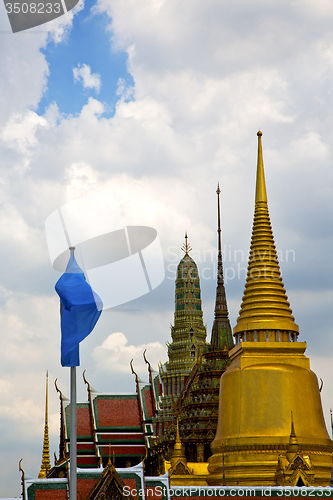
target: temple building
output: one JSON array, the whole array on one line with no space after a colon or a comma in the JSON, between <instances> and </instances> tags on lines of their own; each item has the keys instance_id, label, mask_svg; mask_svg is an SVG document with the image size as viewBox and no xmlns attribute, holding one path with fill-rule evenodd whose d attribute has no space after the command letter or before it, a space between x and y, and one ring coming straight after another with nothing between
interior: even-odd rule
<instances>
[{"instance_id":1,"label":"temple building","mask_svg":"<svg viewBox=\"0 0 333 500\"><path fill-rule=\"evenodd\" d=\"M171 500L169 486L202 486L208 492L201 497L212 497L212 486L230 488L241 486L330 486L333 444L326 430L317 378L310 368L310 361L304 354L307 343L298 341L299 329L292 314L282 279L268 211L261 140L262 134L259 130L254 219L246 283L239 314L232 337L223 276L220 211L220 190L218 186L218 251L215 311L210 344L206 342L206 329L204 325L198 269L190 254L191 249L185 236L184 255L177 268L174 323L171 327L172 342L168 344L169 361L155 372L143 352L148 371L148 382L141 381L130 362L135 381L135 392L121 395L100 393L91 387L84 374L84 382L87 386L87 402L77 404L77 438L78 498L93 500L108 498L121 499L125 487L132 491L142 491L141 499ZM70 403L56 385L59 394L61 419L59 455L51 468L48 443L47 406L46 402L43 456L39 479L26 479L20 464L22 474L23 500L49 500L55 491L58 499L67 498L70 433L69 423ZM214 497L228 496L217 492ZM256 490L255 496L266 496ZM130 493L125 497L138 498Z\"/></svg>"},{"instance_id":2,"label":"temple building","mask_svg":"<svg viewBox=\"0 0 333 500\"><path fill-rule=\"evenodd\" d=\"M324 420L317 377L310 369L309 359L304 355L307 343L298 341L299 329L294 320L282 281L268 210L261 140L262 133L258 131L258 152L255 207L252 236L246 283L240 311L234 331L236 345L230 352L231 364L221 378L219 402L219 415L216 436L212 444L213 456L209 458L209 474L206 481L211 485L298 485L329 486L331 477L333 444L327 432Z\"/></svg>"},{"instance_id":3,"label":"temple building","mask_svg":"<svg viewBox=\"0 0 333 500\"><path fill-rule=\"evenodd\" d=\"M172 456L176 433L175 406L187 383L193 368L200 359L200 355L206 343L206 328L203 322L203 314L201 304L201 296L200 283L197 265L189 254L191 248L185 234L185 243L182 248L185 254L177 268L177 276L175 286L175 303L174 324L171 328L172 343L167 343L169 361L160 367L160 377L163 388L163 394L161 398L157 415L153 420L154 424L154 434L159 444L159 449L163 449L163 454L168 461Z\"/></svg>"},{"instance_id":4,"label":"temple building","mask_svg":"<svg viewBox=\"0 0 333 500\"><path fill-rule=\"evenodd\" d=\"M234 345L229 318L223 274L220 209L220 190L219 185L217 189L218 211L218 249L217 272L217 281L214 320L212 330L211 341L203 346L202 355L198 359L176 405L176 412L179 419L181 440L185 446L187 459L191 462L207 462L211 452L210 445L215 436L218 416L220 378L229 364L229 352Z\"/></svg>"},{"instance_id":5,"label":"temple building","mask_svg":"<svg viewBox=\"0 0 333 500\"><path fill-rule=\"evenodd\" d=\"M83 377L87 387L88 403L77 403L77 463L79 468L96 468L105 466L108 462L109 456L109 445L111 442L115 468L121 468L134 466L141 462L146 455L150 455L151 438L153 434L152 418L155 414L154 409L158 404L160 386L158 380L158 373L153 371L148 363L149 376L153 384L141 381L135 372L131 361L131 368L135 378L136 392L131 394L109 394L101 393L93 389L87 380L84 372ZM49 473L49 477L57 477L64 468L69 456L70 436L70 402L57 387L60 396L61 418L59 457ZM149 469L149 458L147 464Z\"/></svg>"}]
</instances>

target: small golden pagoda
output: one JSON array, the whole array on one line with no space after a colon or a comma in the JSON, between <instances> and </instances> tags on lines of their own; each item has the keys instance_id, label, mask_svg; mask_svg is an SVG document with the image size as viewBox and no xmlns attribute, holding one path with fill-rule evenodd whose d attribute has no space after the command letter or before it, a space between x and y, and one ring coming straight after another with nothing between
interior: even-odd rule
<instances>
[{"instance_id":1,"label":"small golden pagoda","mask_svg":"<svg viewBox=\"0 0 333 500\"><path fill-rule=\"evenodd\" d=\"M43 445L42 462L40 472L37 478L46 478L48 473L51 468L50 458L49 443L49 439L48 416L48 371L46 374L46 392L45 413L44 434Z\"/></svg>"},{"instance_id":2,"label":"small golden pagoda","mask_svg":"<svg viewBox=\"0 0 333 500\"><path fill-rule=\"evenodd\" d=\"M221 378L220 388L218 425L215 438L211 446L213 454L209 459L209 475L206 482L211 485L298 485L329 486L331 477L333 444L327 433L323 415L317 377L310 369L309 359L304 355L307 343L298 341L299 329L294 320L282 281L268 210L261 141L262 132L258 131L258 155L254 219L247 277L240 312L234 332L236 345L230 352L231 364Z\"/></svg>"}]
</instances>

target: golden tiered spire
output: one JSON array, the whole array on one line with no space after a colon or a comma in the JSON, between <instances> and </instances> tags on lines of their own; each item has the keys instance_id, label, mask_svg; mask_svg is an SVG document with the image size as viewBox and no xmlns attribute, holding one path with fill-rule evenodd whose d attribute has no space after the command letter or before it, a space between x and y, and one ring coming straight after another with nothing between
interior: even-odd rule
<instances>
[{"instance_id":1,"label":"golden tiered spire","mask_svg":"<svg viewBox=\"0 0 333 500\"><path fill-rule=\"evenodd\" d=\"M258 157L255 211L247 278L240 312L234 332L238 344L229 352L231 363L220 380L218 425L215 438L211 444L212 455L209 460L207 483L212 486L232 486L301 485L326 486L330 484L332 465L332 443L327 432L323 415L317 378L310 368L310 361L304 354L306 342L290 342L296 340L298 328L294 322L282 281L268 211L261 143L262 132L258 131Z\"/></svg>"},{"instance_id":2,"label":"golden tiered spire","mask_svg":"<svg viewBox=\"0 0 333 500\"><path fill-rule=\"evenodd\" d=\"M46 478L48 472L50 471L51 467L50 459L49 442L48 416L48 371L46 374L46 394L45 415L44 436L43 447L42 462L40 472L37 478Z\"/></svg>"},{"instance_id":3,"label":"golden tiered spire","mask_svg":"<svg viewBox=\"0 0 333 500\"><path fill-rule=\"evenodd\" d=\"M256 335L256 340L273 340L287 341L291 335L298 334L298 327L295 323L282 280L268 210L261 140L262 132L258 131L258 155L256 189L255 209L249 261L245 288L240 311L234 331L234 336L244 332L253 332L253 335L247 335L247 340L254 340ZM267 334L274 329L274 334Z\"/></svg>"},{"instance_id":4,"label":"golden tiered spire","mask_svg":"<svg viewBox=\"0 0 333 500\"><path fill-rule=\"evenodd\" d=\"M190 245L189 246L187 239L188 241L187 231L185 234L185 242L182 247L181 249L185 252L185 257L190 255L189 254L189 253L192 249Z\"/></svg>"}]
</instances>

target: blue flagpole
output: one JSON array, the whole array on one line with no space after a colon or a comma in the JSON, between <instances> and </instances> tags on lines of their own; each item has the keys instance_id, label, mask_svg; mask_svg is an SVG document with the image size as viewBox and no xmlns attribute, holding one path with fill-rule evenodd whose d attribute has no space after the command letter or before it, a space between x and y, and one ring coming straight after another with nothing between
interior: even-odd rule
<instances>
[{"instance_id":1,"label":"blue flagpole","mask_svg":"<svg viewBox=\"0 0 333 500\"><path fill-rule=\"evenodd\" d=\"M77 430L76 407L76 366L72 366L70 369L70 383L71 387L70 392L70 406L71 410L70 415L70 500L77 500ZM70 255L73 255L75 247L69 247Z\"/></svg>"},{"instance_id":2,"label":"blue flagpole","mask_svg":"<svg viewBox=\"0 0 333 500\"><path fill-rule=\"evenodd\" d=\"M77 432L76 409L77 405L76 382L76 366L79 366L79 343L90 334L94 328L101 314L103 306L101 299L92 289L85 279L84 273L75 260L74 253L75 247L69 247L70 253L70 257L64 274L60 277L55 286L55 289L60 298L61 330L61 362L62 366L70 367L70 405L71 409L70 416L70 474L69 481L70 495L69 500L77 500Z\"/></svg>"}]
</instances>

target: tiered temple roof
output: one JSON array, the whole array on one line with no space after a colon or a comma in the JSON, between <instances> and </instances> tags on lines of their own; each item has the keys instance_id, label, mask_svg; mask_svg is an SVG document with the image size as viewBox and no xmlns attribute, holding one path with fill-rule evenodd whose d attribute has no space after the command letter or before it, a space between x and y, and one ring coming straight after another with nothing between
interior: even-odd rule
<instances>
[{"instance_id":1,"label":"tiered temple roof","mask_svg":"<svg viewBox=\"0 0 333 500\"><path fill-rule=\"evenodd\" d=\"M145 476L143 462L137 465L129 468L115 468L109 459L105 468L85 469L78 468L77 473L77 498L85 500L98 500L104 498L112 498L116 500L132 500L139 497L143 500L170 500L170 494L168 476L156 477ZM22 496L23 500L68 500L69 496L69 483L68 478L47 478L41 479L25 478L23 470L21 469L22 475L22 485L23 489Z\"/></svg>"},{"instance_id":2,"label":"tiered temple roof","mask_svg":"<svg viewBox=\"0 0 333 500\"><path fill-rule=\"evenodd\" d=\"M88 397L88 403L77 403L77 463L79 468L95 468L107 465L109 453L109 443L111 443L116 467L129 467L140 463L150 449L153 432L152 420L158 407L161 388L158 378L159 374L151 368L149 363L146 359L149 367L149 376L152 384L141 381L132 368L136 382L136 393L130 394L105 394L94 390L84 376L84 380L87 385ZM69 456L70 434L70 402L57 387L60 397L61 411L60 454L55 465L49 473L48 477L60 477L65 475L67 461Z\"/></svg>"}]
</instances>

